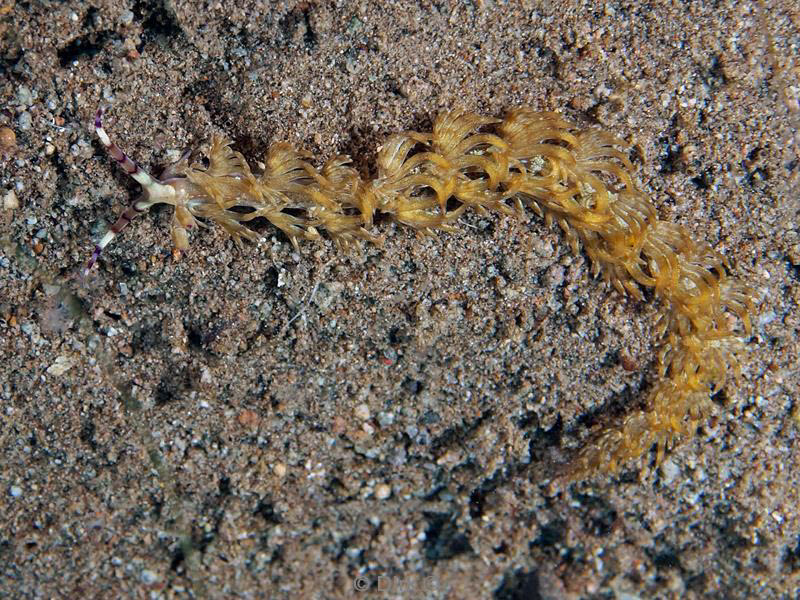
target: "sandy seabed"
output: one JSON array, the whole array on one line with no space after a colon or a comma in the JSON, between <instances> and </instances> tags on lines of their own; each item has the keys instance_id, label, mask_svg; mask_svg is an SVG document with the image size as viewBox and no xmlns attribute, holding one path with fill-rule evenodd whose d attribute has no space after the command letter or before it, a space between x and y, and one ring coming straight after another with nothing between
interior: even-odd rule
<instances>
[{"instance_id":1,"label":"sandy seabed","mask_svg":"<svg viewBox=\"0 0 800 600\"><path fill-rule=\"evenodd\" d=\"M798 493L800 236L798 230L800 8L793 3L688 3L669 8L640 2L575 3L491 2L28 2L0 1L0 128L0 190L0 597L282 598L797 598L800 575ZM265 227L266 244L237 249L220 229L194 231L189 253L174 256L169 235L170 210L156 208L126 229L85 282L78 278L95 242L138 190L105 155L90 126L97 106L110 106L107 130L134 159L156 172L189 148L202 149L214 132L225 132L253 162L276 140L289 140L322 160L345 153L368 175L378 146L393 131L428 130L437 112L458 106L496 117L519 104L558 112L582 127L599 126L633 143L639 182L663 218L682 224L731 259L734 274L751 284L761 302L739 379L715 397L719 413L655 469L636 465L568 485L553 485L549 473L597 431L638 407L654 376L653 304L623 298L590 274L590 264L533 214L519 220L467 215L457 233L425 238L385 220L375 226L387 243L343 256L329 241L293 249L284 236Z\"/></svg>"}]
</instances>

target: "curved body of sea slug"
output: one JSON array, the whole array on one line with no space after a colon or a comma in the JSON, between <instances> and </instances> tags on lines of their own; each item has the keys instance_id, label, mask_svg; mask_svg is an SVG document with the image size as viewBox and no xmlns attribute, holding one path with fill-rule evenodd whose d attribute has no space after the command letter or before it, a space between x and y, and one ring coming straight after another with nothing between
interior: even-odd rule
<instances>
[{"instance_id":1,"label":"curved body of sea slug","mask_svg":"<svg viewBox=\"0 0 800 600\"><path fill-rule=\"evenodd\" d=\"M364 181L346 156L335 156L318 169L310 161L311 157L282 142L270 147L263 173L255 174L226 138L213 137L206 165L189 162L186 155L157 179L140 168L111 141L102 126L102 111L96 112L95 131L108 152L143 188L143 194L124 212L97 245L86 269L87 273L107 245L134 218L158 202L173 205L172 236L176 249L187 249L189 230L208 221L221 225L237 243L261 239L246 223L261 216L282 231L293 245L327 236L343 251L364 242L380 243L384 239L371 231L377 214L383 214L423 234L452 230L465 210L514 216L527 207L562 228L573 251L586 250L596 274L601 273L620 293L643 299L642 288L652 288L660 303L658 376L642 409L630 413L619 426L603 431L569 467L573 476L600 470L614 470L623 462L641 457L655 444L659 463L667 447L680 437L691 435L714 408L710 398L737 371L743 336L749 335L753 293L730 275L726 259L704 242L695 242L684 227L659 220L654 206L636 186L625 143L610 134L595 130L579 131L556 114L520 108L500 120L457 110L438 116L430 133L406 132L389 137L378 153L376 178Z\"/></svg>"}]
</instances>

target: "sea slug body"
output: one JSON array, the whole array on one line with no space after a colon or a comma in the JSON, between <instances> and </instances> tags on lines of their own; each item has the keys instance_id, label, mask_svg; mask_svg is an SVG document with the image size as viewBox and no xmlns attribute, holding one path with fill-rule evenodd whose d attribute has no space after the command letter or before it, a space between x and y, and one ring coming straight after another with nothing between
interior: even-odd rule
<instances>
[{"instance_id":1,"label":"sea slug body","mask_svg":"<svg viewBox=\"0 0 800 600\"><path fill-rule=\"evenodd\" d=\"M711 398L738 370L738 356L751 329L752 292L729 272L727 260L706 243L694 241L685 228L659 219L653 204L637 187L625 143L610 134L592 129L580 131L555 113L518 108L501 120L457 110L439 115L430 133L407 132L390 136L378 153L376 178L364 181L346 156L334 156L319 169L309 161L310 156L284 143L274 144L268 152L263 173L255 174L229 139L213 137L207 164L190 163L186 154L157 180L139 167L113 143L102 127L102 111L96 112L96 133L109 153L143 188L143 193L121 216L97 245L85 271L90 270L104 249L130 221L158 202L175 206L171 227L174 246L180 250L188 248L190 230L212 221L225 229L237 243L260 240L260 235L246 225L261 216L283 232L293 245L327 236L344 251L363 242L380 243L383 239L372 231L378 213L423 233L453 229L464 210L512 216L527 208L561 227L573 251L585 250L595 271L620 292L642 300L642 288L652 288L660 304L658 371L643 408L630 413L619 426L603 431L570 466L571 476L617 469L622 463L641 458L655 445L657 464L674 440L691 435L713 410Z\"/></svg>"}]
</instances>

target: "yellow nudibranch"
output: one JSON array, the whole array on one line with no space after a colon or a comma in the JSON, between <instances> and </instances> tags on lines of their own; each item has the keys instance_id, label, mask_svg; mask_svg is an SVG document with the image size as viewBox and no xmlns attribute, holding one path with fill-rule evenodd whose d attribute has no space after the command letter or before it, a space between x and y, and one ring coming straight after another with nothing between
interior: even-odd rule
<instances>
[{"instance_id":1,"label":"yellow nudibranch","mask_svg":"<svg viewBox=\"0 0 800 600\"><path fill-rule=\"evenodd\" d=\"M89 271L105 246L137 215L157 203L173 204L172 236L176 249L188 248L188 230L208 220L221 225L239 245L242 238L257 242L262 236L245 224L258 217L266 218L296 246L299 240L315 240L326 234L342 250L364 241L379 243L383 239L372 232L374 217L379 213L423 233L451 229L467 207L479 213L519 214L526 207L562 228L573 251L586 250L595 275L599 273L620 292L641 300L643 288L652 288L660 303L658 373L642 409L628 414L620 425L606 430L582 451L569 470L573 475L616 470L622 463L640 458L656 446L656 465L676 439L692 435L713 409L712 397L738 369L738 356L751 329L752 293L742 282L730 276L727 260L707 244L693 240L684 227L660 220L652 203L636 186L625 143L608 133L592 129L580 131L555 113L518 108L501 120L457 110L438 116L430 133L407 132L391 136L379 151L376 178L364 181L346 156L335 156L318 169L309 162L310 156L282 142L270 147L263 173L254 174L241 154L231 149L231 140L214 136L206 165L188 162L188 153L156 179L140 168L111 141L102 126L102 109L94 118L97 135L110 154L143 188L143 194L125 211L98 244L85 271Z\"/></svg>"}]
</instances>

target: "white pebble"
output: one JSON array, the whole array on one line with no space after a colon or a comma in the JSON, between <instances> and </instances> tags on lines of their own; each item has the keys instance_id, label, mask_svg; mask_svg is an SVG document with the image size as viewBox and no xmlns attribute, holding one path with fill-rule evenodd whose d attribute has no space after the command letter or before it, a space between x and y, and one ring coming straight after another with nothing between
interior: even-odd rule
<instances>
[{"instance_id":1,"label":"white pebble","mask_svg":"<svg viewBox=\"0 0 800 600\"><path fill-rule=\"evenodd\" d=\"M3 197L3 208L6 210L13 210L19 208L19 201L17 196L14 190L9 190Z\"/></svg>"},{"instance_id":2,"label":"white pebble","mask_svg":"<svg viewBox=\"0 0 800 600\"><path fill-rule=\"evenodd\" d=\"M283 269L282 268L278 275L277 287L280 288L285 286L287 282L287 275L285 270Z\"/></svg>"},{"instance_id":3,"label":"white pebble","mask_svg":"<svg viewBox=\"0 0 800 600\"><path fill-rule=\"evenodd\" d=\"M18 115L17 120L18 125L21 130L27 130L31 128L32 122L32 118L30 112L24 111Z\"/></svg>"},{"instance_id":4,"label":"white pebble","mask_svg":"<svg viewBox=\"0 0 800 600\"><path fill-rule=\"evenodd\" d=\"M12 497L17 498L21 496L22 494L22 489L18 486L11 486L9 492Z\"/></svg>"},{"instance_id":5,"label":"white pebble","mask_svg":"<svg viewBox=\"0 0 800 600\"><path fill-rule=\"evenodd\" d=\"M17 99L20 104L26 106L30 106L33 102L32 94L29 88L25 86L20 86L17 90Z\"/></svg>"}]
</instances>

